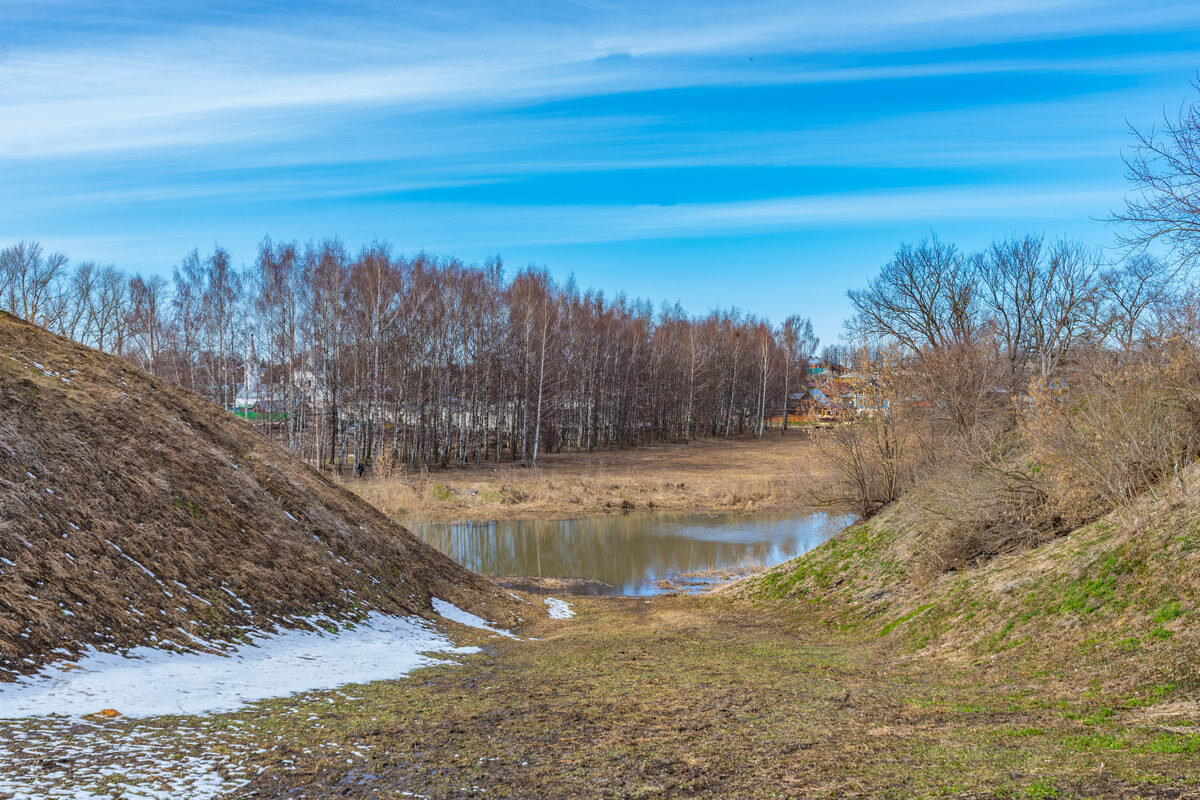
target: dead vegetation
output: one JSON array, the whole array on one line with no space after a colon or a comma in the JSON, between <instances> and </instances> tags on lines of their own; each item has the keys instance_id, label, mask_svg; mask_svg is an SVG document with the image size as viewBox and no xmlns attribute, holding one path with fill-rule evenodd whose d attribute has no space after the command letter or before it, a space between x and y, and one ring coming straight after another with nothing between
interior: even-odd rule
<instances>
[{"instance_id":1,"label":"dead vegetation","mask_svg":"<svg viewBox=\"0 0 1200 800\"><path fill-rule=\"evenodd\" d=\"M1126 681L1135 676L1197 691L1192 663L1200 650L1193 618L1199 602L1200 497L1194 484L1200 469L1200 291L1181 280L1180 268L1140 256L1106 265L1079 245L1027 237L997 242L988 251L968 256L937 240L902 247L864 291L851 293L864 343L856 359L860 421L817 443L830 467L819 489L829 502L850 505L865 519L810 554L730 589L760 600L803 601L840 626L900 639L911 652L987 664L1091 662L1097 652L1110 672L1099 681Z\"/></svg>"},{"instance_id":2,"label":"dead vegetation","mask_svg":"<svg viewBox=\"0 0 1200 800\"><path fill-rule=\"evenodd\" d=\"M322 617L348 618L374 610L419 614L429 609L431 594L469 607L488 601L490 616L502 619L511 602L505 594L422 543L367 504L327 480L229 414L190 393L158 381L118 359L73 343L5 314L0 318L0 680L34 670L48 659L76 656L85 648L125 648L141 645L186 649L243 639L246 629L331 624Z\"/></svg>"},{"instance_id":3,"label":"dead vegetation","mask_svg":"<svg viewBox=\"0 0 1200 800\"><path fill-rule=\"evenodd\" d=\"M538 641L495 640L461 666L425 670L418 680L355 687L355 703L333 695L288 714L292 701L269 701L242 716L263 730L270 760L247 788L256 797L332 796L359 798L478 795L514 798L974 798L1178 798L1194 796L1200 781L1195 706L1178 704L1172 691L1091 691L1088 678L1101 664L1097 656L1047 667L1033 660L1004 671L969 664L904 660L891 640L873 636L847 636L813 622L809 606L754 607L717 598L676 596L655 598L576 598L577 617L564 625L546 621L529 631Z\"/></svg>"},{"instance_id":4,"label":"dead vegetation","mask_svg":"<svg viewBox=\"0 0 1200 800\"><path fill-rule=\"evenodd\" d=\"M346 482L346 486L394 519L404 522L540 518L566 518L638 511L757 512L799 508L810 504L810 483L819 471L809 431L793 429L785 436L767 434L762 440L749 437L697 440L687 445L651 445L638 448L544 455L538 469L523 468L515 464L474 466L433 471L421 476L382 478Z\"/></svg>"},{"instance_id":5,"label":"dead vegetation","mask_svg":"<svg viewBox=\"0 0 1200 800\"><path fill-rule=\"evenodd\" d=\"M896 412L863 421L852 435L869 443L887 435L891 449L876 447L842 475L903 476L902 487L889 493L886 499L908 498L904 512L912 526L926 529L921 556L924 568L936 572L963 568L1003 553L1039 546L1114 511L1125 514L1145 496L1179 497L1187 490L1200 445L1200 348L1174 334L1146 349L1117 353L1098 349L1078 354L1058 382L1034 381L1027 394L1012 401L1019 408L997 410L991 420L960 435L947 431L944 419L897 401ZM827 449L844 458L850 451L843 432Z\"/></svg>"},{"instance_id":6,"label":"dead vegetation","mask_svg":"<svg viewBox=\"0 0 1200 800\"><path fill-rule=\"evenodd\" d=\"M1200 629L1194 623L1200 607L1200 490L1196 480L1200 466L1191 466L1182 477L1185 490L1162 485L1110 513L1031 546L1011 547L983 558L951 560L947 555L963 543L965 529L959 514L930 511L948 498L926 483L872 518L854 525L805 556L725 589L724 593L764 602L802 605L815 618L857 635L882 637L895 643L914 663L936 661L1005 671L1025 669L1035 664L1041 669L1069 675L1103 693L1133 695L1147 687L1167 687L1176 699L1194 699L1200 687L1193 665L1200 659Z\"/></svg>"},{"instance_id":7,"label":"dead vegetation","mask_svg":"<svg viewBox=\"0 0 1200 800\"><path fill-rule=\"evenodd\" d=\"M936 574L983 563L998 555L1044 544L1116 509L1127 509L1146 493L1184 490L1189 467L1200 455L1200 290L1189 286L1179 266L1138 254L1110 264L1081 244L1026 236L999 240L983 251L967 254L936 238L901 247L866 288L848 293L856 311L851 326L862 339L854 358L853 388L858 421L818 440L826 480L812 482L818 501L850 509L865 518L902 499L912 527L926 532L915 551L919 570Z\"/></svg>"}]
</instances>

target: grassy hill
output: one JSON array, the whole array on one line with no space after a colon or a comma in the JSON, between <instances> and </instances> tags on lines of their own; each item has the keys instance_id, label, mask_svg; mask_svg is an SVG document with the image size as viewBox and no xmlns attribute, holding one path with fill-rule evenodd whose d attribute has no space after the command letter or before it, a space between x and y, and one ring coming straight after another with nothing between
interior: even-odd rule
<instances>
[{"instance_id":1,"label":"grassy hill","mask_svg":"<svg viewBox=\"0 0 1200 800\"><path fill-rule=\"evenodd\" d=\"M961 564L947 571L931 569L925 556L942 534L920 510L923 498L919 490L868 520L852 526L812 552L731 588L730 592L762 602L800 602L822 620L843 629L892 641L899 656L943 657L980 667L1019 662L1036 664L1047 678L1059 677L1105 689L1106 693L1183 692L1200 688L1196 666L1200 650L1200 488L1198 471L1186 491L1166 497L1144 496L1133 508L1113 513L1040 546L1000 554L981 564Z\"/></svg>"},{"instance_id":2,"label":"grassy hill","mask_svg":"<svg viewBox=\"0 0 1200 800\"><path fill-rule=\"evenodd\" d=\"M191 393L159 381L124 362L0 313L0 681L34 670L48 659L76 656L89 647L108 649L142 645L187 649L244 638L248 629L329 624L321 615L343 620L374 610L406 614L427 612L433 595L486 613L497 622L511 621L515 603L505 592L452 562L368 505L253 431L250 426Z\"/></svg>"}]
</instances>

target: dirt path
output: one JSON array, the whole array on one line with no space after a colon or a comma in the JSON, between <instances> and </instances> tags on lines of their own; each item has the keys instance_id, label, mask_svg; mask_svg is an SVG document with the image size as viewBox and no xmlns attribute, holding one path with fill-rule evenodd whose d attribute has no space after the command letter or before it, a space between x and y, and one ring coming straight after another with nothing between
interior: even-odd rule
<instances>
[{"instance_id":1,"label":"dirt path","mask_svg":"<svg viewBox=\"0 0 1200 800\"><path fill-rule=\"evenodd\" d=\"M536 470L507 462L434 471L423 475L349 481L345 485L400 522L472 519L565 518L637 511L682 510L697 512L752 512L791 509L811 503L806 490L820 461L807 431L791 431L785 438L776 432L760 440L748 438L698 440L688 445L665 445L588 453L546 455Z\"/></svg>"},{"instance_id":2,"label":"dirt path","mask_svg":"<svg viewBox=\"0 0 1200 800\"><path fill-rule=\"evenodd\" d=\"M1135 798L1200 796L1200 737L1140 699L1107 697L1047 674L1035 662L1015 671L907 660L877 639L866 640L810 626L797 610L777 611L712 597L570 598L578 616L569 620L544 620L522 631L523 641L463 633L485 649L459 665L432 668L405 679L263 702L237 714L109 723L113 743L177 736L176 730L203 731L211 746L187 745L212 757L202 771L226 776L236 796L390 798L410 797L607 798L728 797L883 798ZM64 770L71 766L35 749L25 754L28 769ZM123 750L90 759L93 772L121 773ZM169 760L160 767L164 782L172 769ZM0 725L0 741L14 732ZM38 738L26 728L22 743Z\"/></svg>"},{"instance_id":3,"label":"dirt path","mask_svg":"<svg viewBox=\"0 0 1200 800\"><path fill-rule=\"evenodd\" d=\"M899 659L876 641L851 641L840 635L806 629L799 618L709 598L668 598L574 600L579 616L569 622L545 623L535 642L496 642L464 667L427 672L416 685L376 686L367 703L373 722L365 729L354 723L363 713L345 709L344 728L359 728L346 743L370 742L375 758L360 767L317 761L292 774L265 773L251 785L262 796L289 797L301 787L311 796L337 793L348 797L459 796L472 793L521 798L640 797L1188 797L1200 795L1200 767L1193 758L1200 737L1168 738L1135 707L1121 710L1109 699L1048 686L1034 671L1002 676L983 668L940 668Z\"/></svg>"}]
</instances>

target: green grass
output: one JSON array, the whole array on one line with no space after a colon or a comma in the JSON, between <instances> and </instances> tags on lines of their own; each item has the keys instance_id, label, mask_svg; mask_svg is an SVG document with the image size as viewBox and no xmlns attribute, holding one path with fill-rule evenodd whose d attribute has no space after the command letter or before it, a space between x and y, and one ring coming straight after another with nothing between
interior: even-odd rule
<instances>
[{"instance_id":1,"label":"green grass","mask_svg":"<svg viewBox=\"0 0 1200 800\"><path fill-rule=\"evenodd\" d=\"M1045 779L1039 779L1032 782L1025 792L1025 796L1034 800L1047 800L1060 797L1059 791L1052 782Z\"/></svg>"},{"instance_id":2,"label":"green grass","mask_svg":"<svg viewBox=\"0 0 1200 800\"><path fill-rule=\"evenodd\" d=\"M1159 608L1151 617L1153 621L1161 624L1175 620L1185 613L1182 609L1180 602L1176 600L1166 603Z\"/></svg>"},{"instance_id":3,"label":"green grass","mask_svg":"<svg viewBox=\"0 0 1200 800\"><path fill-rule=\"evenodd\" d=\"M1068 684L1044 679L1045 664L1021 659L1002 671L895 657L895 641L862 631L856 636L806 624L809 606L763 608L716 598L666 598L572 599L579 616L569 622L543 622L524 632L527 642L467 636L484 650L458 666L438 666L417 673L414 678L261 703L224 723L261 749L262 772L247 789L271 798L301 791L311 796L399 797L403 791L435 797L461 796L461 787L477 787L491 797L712 797L916 798L957 796L1018 797L1134 797L1159 783L1200 790L1200 769L1182 757L1197 752L1200 734L1170 734L1124 721L1128 710L1163 699L1175 691L1170 684L1155 684L1129 700L1113 699L1099 682ZM375 776L361 787L346 776Z\"/></svg>"},{"instance_id":4,"label":"green grass","mask_svg":"<svg viewBox=\"0 0 1200 800\"><path fill-rule=\"evenodd\" d=\"M886 636L894 630L900 625L911 620L931 608L934 604L930 603L918 607L912 611L886 624L879 632L879 636Z\"/></svg>"},{"instance_id":5,"label":"green grass","mask_svg":"<svg viewBox=\"0 0 1200 800\"><path fill-rule=\"evenodd\" d=\"M1200 752L1200 735L1194 734L1175 734L1165 733L1157 736L1146 745L1146 752L1165 754L1195 754Z\"/></svg>"}]
</instances>

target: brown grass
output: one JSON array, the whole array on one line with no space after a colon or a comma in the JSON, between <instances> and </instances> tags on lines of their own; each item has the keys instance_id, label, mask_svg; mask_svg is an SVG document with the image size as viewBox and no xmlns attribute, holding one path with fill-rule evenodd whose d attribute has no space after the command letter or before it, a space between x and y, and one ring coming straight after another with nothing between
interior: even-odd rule
<instances>
[{"instance_id":1,"label":"brown grass","mask_svg":"<svg viewBox=\"0 0 1200 800\"><path fill-rule=\"evenodd\" d=\"M1107 693L1129 693L1139 685L1170 686L1195 698L1200 691L1200 680L1194 666L1200 659L1200 493L1193 476L1186 492L1142 497L1136 504L1040 545L1004 552L982 562L961 563L949 572L927 569L925 549L940 544L942 533L928 527L917 496L908 497L869 520L851 526L806 555L725 589L722 596L799 606L839 629L893 641L914 662L942 661L1004 671L1032 664L1072 675Z\"/></svg>"},{"instance_id":2,"label":"brown grass","mask_svg":"<svg viewBox=\"0 0 1200 800\"><path fill-rule=\"evenodd\" d=\"M453 468L424 475L347 481L345 485L389 516L403 522L531 518L569 518L636 511L763 512L808 506L815 447L807 431L799 430L781 437L777 431L762 438L704 439L685 445L659 445L623 450L547 455L536 470L510 463Z\"/></svg>"},{"instance_id":3,"label":"brown grass","mask_svg":"<svg viewBox=\"0 0 1200 800\"><path fill-rule=\"evenodd\" d=\"M957 798L976 800L1007 798L1195 798L1200 779L1194 708L1170 707L1162 717L1144 718L1144 710L1174 697L1115 696L1092 691L1072 668L1048 675L1032 660L1005 671L899 658L887 639L839 635L794 607L761 608L711 597L661 597L649 602L639 598L572 598L579 616L567 622L541 621L521 632L537 641L482 640L485 652L458 666L423 671L416 680L355 687L353 703L337 698L286 714L295 701L270 701L242 715L252 725L274 724L254 739L276 746L247 792L259 797L437 798L471 796L522 798ZM282 753L295 761L291 767L278 763Z\"/></svg>"},{"instance_id":4,"label":"brown grass","mask_svg":"<svg viewBox=\"0 0 1200 800\"><path fill-rule=\"evenodd\" d=\"M0 623L0 680L33 670L50 658L79 653L83 647L124 648L142 644L184 649L245 637L245 629L306 625L307 615L354 616L375 609L403 613L428 611L431 593L467 606L487 600L489 616L502 619L512 601L507 595L422 543L357 497L327 480L229 414L186 391L165 384L122 361L55 336L5 314L0 314Z\"/></svg>"}]
</instances>

